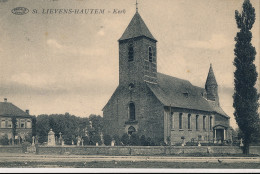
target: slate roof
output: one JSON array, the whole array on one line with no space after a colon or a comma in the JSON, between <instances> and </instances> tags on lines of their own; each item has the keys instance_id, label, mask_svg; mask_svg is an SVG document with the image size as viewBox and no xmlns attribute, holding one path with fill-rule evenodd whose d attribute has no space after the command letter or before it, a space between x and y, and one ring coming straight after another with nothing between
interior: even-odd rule
<instances>
[{"instance_id":1,"label":"slate roof","mask_svg":"<svg viewBox=\"0 0 260 174\"><path fill-rule=\"evenodd\" d=\"M119 40L119 41L124 40L141 36L144 36L154 40L157 41L153 36L146 25L138 12L136 12L128 26Z\"/></svg>"},{"instance_id":2,"label":"slate roof","mask_svg":"<svg viewBox=\"0 0 260 174\"><path fill-rule=\"evenodd\" d=\"M30 115L22 110L16 106L9 102L0 102L0 116L10 116L25 117L29 117Z\"/></svg>"},{"instance_id":3,"label":"slate roof","mask_svg":"<svg viewBox=\"0 0 260 174\"><path fill-rule=\"evenodd\" d=\"M205 86L206 85L217 85L217 82L213 71L212 64L210 64L210 67L206 82Z\"/></svg>"},{"instance_id":4,"label":"slate roof","mask_svg":"<svg viewBox=\"0 0 260 174\"><path fill-rule=\"evenodd\" d=\"M229 117L222 109L220 106L214 104L216 103L208 100L202 96L203 92L204 94L206 89L195 86L192 85L189 81L181 79L160 73L157 73L158 83L159 84L153 84L147 83L147 85L162 104L166 106L170 106L178 108L183 108L197 110L212 112L215 112L222 115L226 117Z\"/></svg>"}]
</instances>

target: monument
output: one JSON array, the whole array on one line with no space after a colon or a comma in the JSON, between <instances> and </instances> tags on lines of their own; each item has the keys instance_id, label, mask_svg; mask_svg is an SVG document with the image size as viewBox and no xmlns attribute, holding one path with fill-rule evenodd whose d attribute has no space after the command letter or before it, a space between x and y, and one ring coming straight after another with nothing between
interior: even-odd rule
<instances>
[{"instance_id":1,"label":"monument","mask_svg":"<svg viewBox=\"0 0 260 174\"><path fill-rule=\"evenodd\" d=\"M48 146L55 146L56 145L55 142L55 134L52 130L51 128L48 134Z\"/></svg>"}]
</instances>

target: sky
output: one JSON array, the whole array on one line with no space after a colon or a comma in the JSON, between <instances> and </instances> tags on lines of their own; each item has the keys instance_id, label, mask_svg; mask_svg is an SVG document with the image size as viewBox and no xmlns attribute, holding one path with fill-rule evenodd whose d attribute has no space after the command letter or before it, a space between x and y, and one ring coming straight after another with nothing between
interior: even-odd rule
<instances>
[{"instance_id":1,"label":"sky","mask_svg":"<svg viewBox=\"0 0 260 174\"><path fill-rule=\"evenodd\" d=\"M64 113L68 112L76 116L87 117L91 114L97 114L102 115L102 109L105 105L118 85L119 75L119 61L118 40L123 33L136 11L135 0L50 0L0 0L0 102L4 97L23 110L29 109L31 115ZM241 11L243 0L139 0L138 10L152 34L157 40L157 67L159 72L188 80L194 85L204 87L211 62L219 88L220 105L231 118L230 122L232 127L237 128L233 114L234 110L232 96L234 92L233 73L235 69L233 65L234 55L235 36L238 31L234 18L235 10ZM259 74L260 42L259 11L260 5L259 0L250 0L256 11L256 21L252 29L253 37L252 43L255 47L257 52L255 63ZM104 14L43 14L43 9L47 12L47 9L105 9ZM11 12L15 7L25 7L30 11L23 15L16 15ZM113 13L114 9L122 13ZM259 89L259 81L256 87ZM35 9L38 13L33 13Z\"/></svg>"}]
</instances>

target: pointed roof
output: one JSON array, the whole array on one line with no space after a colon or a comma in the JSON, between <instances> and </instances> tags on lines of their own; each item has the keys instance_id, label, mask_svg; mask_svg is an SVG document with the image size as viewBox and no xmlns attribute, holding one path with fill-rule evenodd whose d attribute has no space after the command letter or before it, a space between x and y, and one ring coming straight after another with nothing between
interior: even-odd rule
<instances>
[{"instance_id":1,"label":"pointed roof","mask_svg":"<svg viewBox=\"0 0 260 174\"><path fill-rule=\"evenodd\" d=\"M217 85L217 82L213 71L212 64L210 64L210 67L207 78L205 86L206 84L206 86L209 85Z\"/></svg>"},{"instance_id":2,"label":"pointed roof","mask_svg":"<svg viewBox=\"0 0 260 174\"><path fill-rule=\"evenodd\" d=\"M7 102L0 102L0 116L10 116L25 117L30 117L30 115L19 108L11 103Z\"/></svg>"},{"instance_id":3,"label":"pointed roof","mask_svg":"<svg viewBox=\"0 0 260 174\"><path fill-rule=\"evenodd\" d=\"M141 36L144 36L154 40L157 41L153 36L146 25L138 12L136 12L134 16L128 26L119 40L120 41L124 40Z\"/></svg>"}]
</instances>

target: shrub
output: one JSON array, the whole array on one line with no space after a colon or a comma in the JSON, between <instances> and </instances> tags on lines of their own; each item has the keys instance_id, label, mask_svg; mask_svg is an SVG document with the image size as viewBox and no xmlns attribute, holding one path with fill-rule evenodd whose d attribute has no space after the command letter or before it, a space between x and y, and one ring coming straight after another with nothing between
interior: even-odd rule
<instances>
[{"instance_id":1,"label":"shrub","mask_svg":"<svg viewBox=\"0 0 260 174\"><path fill-rule=\"evenodd\" d=\"M140 145L140 141L139 136L135 133L133 133L130 137L130 145L132 146L136 146Z\"/></svg>"},{"instance_id":2,"label":"shrub","mask_svg":"<svg viewBox=\"0 0 260 174\"><path fill-rule=\"evenodd\" d=\"M118 135L114 135L113 138L113 139L115 142L115 144L116 146L121 145L120 137Z\"/></svg>"},{"instance_id":3,"label":"shrub","mask_svg":"<svg viewBox=\"0 0 260 174\"><path fill-rule=\"evenodd\" d=\"M146 138L143 134L140 138L140 145L143 146L147 146L147 143Z\"/></svg>"},{"instance_id":4,"label":"shrub","mask_svg":"<svg viewBox=\"0 0 260 174\"><path fill-rule=\"evenodd\" d=\"M83 141L83 142L84 147L85 145L89 145L89 138L87 136L83 136L85 137L82 137Z\"/></svg>"},{"instance_id":5,"label":"shrub","mask_svg":"<svg viewBox=\"0 0 260 174\"><path fill-rule=\"evenodd\" d=\"M32 133L28 133L27 135L26 133L25 140L27 142L32 143Z\"/></svg>"},{"instance_id":6,"label":"shrub","mask_svg":"<svg viewBox=\"0 0 260 174\"><path fill-rule=\"evenodd\" d=\"M9 144L9 140L7 134L4 135L4 136L0 138L0 144L3 145L8 145Z\"/></svg>"},{"instance_id":7,"label":"shrub","mask_svg":"<svg viewBox=\"0 0 260 174\"><path fill-rule=\"evenodd\" d=\"M111 143L112 139L110 135L104 135L104 144L107 146L111 145Z\"/></svg>"},{"instance_id":8,"label":"shrub","mask_svg":"<svg viewBox=\"0 0 260 174\"><path fill-rule=\"evenodd\" d=\"M122 141L123 145L129 145L130 143L130 139L127 133L124 133L121 138L121 143Z\"/></svg>"}]
</instances>

